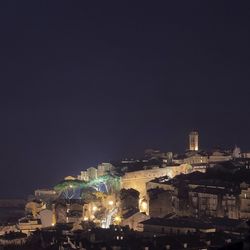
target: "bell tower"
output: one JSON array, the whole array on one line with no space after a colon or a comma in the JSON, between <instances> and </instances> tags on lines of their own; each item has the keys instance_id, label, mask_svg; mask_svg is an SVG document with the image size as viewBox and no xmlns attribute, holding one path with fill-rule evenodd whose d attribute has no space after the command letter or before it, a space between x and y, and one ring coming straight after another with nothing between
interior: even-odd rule
<instances>
[{"instance_id":1,"label":"bell tower","mask_svg":"<svg viewBox=\"0 0 250 250\"><path fill-rule=\"evenodd\" d=\"M192 151L198 151L199 149L199 135L197 131L192 131L191 133L190 131L189 138L189 150Z\"/></svg>"}]
</instances>

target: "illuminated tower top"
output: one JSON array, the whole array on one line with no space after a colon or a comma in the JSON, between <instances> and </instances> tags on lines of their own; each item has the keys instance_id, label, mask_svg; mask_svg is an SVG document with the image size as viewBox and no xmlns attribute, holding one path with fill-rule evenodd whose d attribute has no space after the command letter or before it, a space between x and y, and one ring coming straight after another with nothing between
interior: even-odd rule
<instances>
[{"instance_id":1,"label":"illuminated tower top","mask_svg":"<svg viewBox=\"0 0 250 250\"><path fill-rule=\"evenodd\" d=\"M199 149L199 135L197 131L192 131L191 133L190 131L189 138L189 150L192 151L198 151Z\"/></svg>"}]
</instances>

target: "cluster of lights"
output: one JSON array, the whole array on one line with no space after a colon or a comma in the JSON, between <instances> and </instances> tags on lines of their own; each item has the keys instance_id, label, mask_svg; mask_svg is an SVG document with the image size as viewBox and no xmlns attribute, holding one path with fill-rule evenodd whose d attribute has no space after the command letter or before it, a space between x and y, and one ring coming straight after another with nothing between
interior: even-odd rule
<instances>
[{"instance_id":1,"label":"cluster of lights","mask_svg":"<svg viewBox=\"0 0 250 250\"><path fill-rule=\"evenodd\" d=\"M109 202L108 200L108 205L113 206L114 205L114 201L110 200Z\"/></svg>"},{"instance_id":2,"label":"cluster of lights","mask_svg":"<svg viewBox=\"0 0 250 250\"><path fill-rule=\"evenodd\" d=\"M123 240L123 236L117 236L116 239L119 240Z\"/></svg>"},{"instance_id":3,"label":"cluster of lights","mask_svg":"<svg viewBox=\"0 0 250 250\"><path fill-rule=\"evenodd\" d=\"M164 183L170 180L169 179L169 178L163 178L159 180L160 183Z\"/></svg>"}]
</instances>

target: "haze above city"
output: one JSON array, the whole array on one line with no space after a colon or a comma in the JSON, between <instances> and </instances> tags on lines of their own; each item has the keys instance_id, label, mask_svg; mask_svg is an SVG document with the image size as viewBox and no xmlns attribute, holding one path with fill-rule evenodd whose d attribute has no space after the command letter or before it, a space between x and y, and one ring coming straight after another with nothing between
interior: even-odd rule
<instances>
[{"instance_id":1,"label":"haze above city","mask_svg":"<svg viewBox=\"0 0 250 250\"><path fill-rule=\"evenodd\" d=\"M249 3L221 2L196 1L194 5L186 1L176 3L163 1L153 5L149 2L129 4L119 1L111 5L102 1L91 3L70 1L42 2L31 2L27 6L20 1L6 2L0 4L1 35L0 78L2 87L0 93L1 110L0 137L1 157L0 198L25 197L37 188L53 185L67 175L75 174L99 163L131 156L141 156L145 148L152 148L182 153L188 148L187 135L193 129L199 130L200 140L200 148L208 149L218 146L232 149L235 144L245 150L250 150L249 133L250 120L249 109L250 102L249 71L250 45L249 37Z\"/></svg>"}]
</instances>

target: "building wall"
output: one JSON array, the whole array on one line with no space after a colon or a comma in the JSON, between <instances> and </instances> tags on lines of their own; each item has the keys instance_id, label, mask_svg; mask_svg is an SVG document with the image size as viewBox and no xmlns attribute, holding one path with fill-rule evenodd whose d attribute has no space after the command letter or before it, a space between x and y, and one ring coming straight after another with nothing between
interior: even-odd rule
<instances>
[{"instance_id":1,"label":"building wall","mask_svg":"<svg viewBox=\"0 0 250 250\"><path fill-rule=\"evenodd\" d=\"M97 169L97 173L98 177L101 176L102 176L108 173L109 171L110 173L113 169L114 168L112 164L108 163L102 163L98 165Z\"/></svg>"},{"instance_id":2,"label":"building wall","mask_svg":"<svg viewBox=\"0 0 250 250\"><path fill-rule=\"evenodd\" d=\"M0 236L11 232L19 232L19 230L16 225L3 225L1 226L0 227Z\"/></svg>"},{"instance_id":3,"label":"building wall","mask_svg":"<svg viewBox=\"0 0 250 250\"><path fill-rule=\"evenodd\" d=\"M55 199L56 199L57 195L55 191L56 190L38 189L36 190L35 191L35 197L40 200L47 201L51 201Z\"/></svg>"},{"instance_id":4,"label":"building wall","mask_svg":"<svg viewBox=\"0 0 250 250\"><path fill-rule=\"evenodd\" d=\"M135 214L128 218L123 220L121 224L121 226L129 226L129 228L134 230L137 231L142 231L140 226L138 226L140 222L144 221L150 218L149 216L143 213L138 212L138 213Z\"/></svg>"},{"instance_id":5,"label":"building wall","mask_svg":"<svg viewBox=\"0 0 250 250\"><path fill-rule=\"evenodd\" d=\"M127 172L122 178L121 183L122 188L123 188L127 189L132 188L140 192L140 196L141 198L146 197L147 192L146 183L156 178L162 177L164 176L168 176L172 178L179 174L184 173L184 174L188 173L192 170L190 165L186 164L181 164L183 165L176 166L172 166L160 168L150 169L131 172Z\"/></svg>"},{"instance_id":6,"label":"building wall","mask_svg":"<svg viewBox=\"0 0 250 250\"><path fill-rule=\"evenodd\" d=\"M190 156L186 158L183 159L183 162L189 164L195 164L208 163L208 156L202 156L198 154L196 155Z\"/></svg>"},{"instance_id":7,"label":"building wall","mask_svg":"<svg viewBox=\"0 0 250 250\"><path fill-rule=\"evenodd\" d=\"M14 239L10 240L0 239L0 245L5 246L11 245L12 246L19 246L25 244L27 240L27 237L22 238Z\"/></svg>"},{"instance_id":8,"label":"building wall","mask_svg":"<svg viewBox=\"0 0 250 250\"><path fill-rule=\"evenodd\" d=\"M145 232L152 232L153 234L157 233L162 234L183 234L194 233L198 231L194 228L178 227L179 226L173 227L169 227L165 225L144 225L140 227L144 229L142 230Z\"/></svg>"},{"instance_id":9,"label":"building wall","mask_svg":"<svg viewBox=\"0 0 250 250\"><path fill-rule=\"evenodd\" d=\"M97 169L93 167L91 167L87 169L87 173L89 180L92 180L97 178Z\"/></svg>"},{"instance_id":10,"label":"building wall","mask_svg":"<svg viewBox=\"0 0 250 250\"><path fill-rule=\"evenodd\" d=\"M203 216L222 217L226 217L232 219L239 219L239 211L238 200L236 196L227 194L222 195L222 194L200 193L194 192L190 191L192 192L189 192L189 200L193 213L193 215L198 216Z\"/></svg>"},{"instance_id":11,"label":"building wall","mask_svg":"<svg viewBox=\"0 0 250 250\"><path fill-rule=\"evenodd\" d=\"M240 199L240 218L244 219L246 218L250 218L250 187L248 187L246 188L241 190Z\"/></svg>"},{"instance_id":12,"label":"building wall","mask_svg":"<svg viewBox=\"0 0 250 250\"><path fill-rule=\"evenodd\" d=\"M217 210L219 201L218 200L218 196L213 194L207 193L201 193L193 192L189 192L190 200L191 205L193 209L194 215L199 216L217 216Z\"/></svg>"},{"instance_id":13,"label":"building wall","mask_svg":"<svg viewBox=\"0 0 250 250\"><path fill-rule=\"evenodd\" d=\"M149 199L149 213L150 217L163 217L173 212L174 210L174 208L172 202L172 192L167 191L163 191L165 192L155 193L153 198L152 195Z\"/></svg>"},{"instance_id":14,"label":"building wall","mask_svg":"<svg viewBox=\"0 0 250 250\"><path fill-rule=\"evenodd\" d=\"M49 227L53 225L53 211L48 209L45 209L43 210L39 213L42 225L42 227Z\"/></svg>"},{"instance_id":15,"label":"building wall","mask_svg":"<svg viewBox=\"0 0 250 250\"><path fill-rule=\"evenodd\" d=\"M173 191L175 189L173 185L169 184L156 182L150 181L146 183L146 186L147 190L154 189L158 188L161 189L168 191Z\"/></svg>"},{"instance_id":16,"label":"building wall","mask_svg":"<svg viewBox=\"0 0 250 250\"><path fill-rule=\"evenodd\" d=\"M239 211L239 206L238 197L233 195L227 195L229 194L222 196L222 204L223 216L232 219L238 219L240 218Z\"/></svg>"},{"instance_id":17,"label":"building wall","mask_svg":"<svg viewBox=\"0 0 250 250\"><path fill-rule=\"evenodd\" d=\"M86 171L81 171L77 178L80 180L85 181L89 181L89 179L88 172Z\"/></svg>"},{"instance_id":18,"label":"building wall","mask_svg":"<svg viewBox=\"0 0 250 250\"><path fill-rule=\"evenodd\" d=\"M20 230L22 232L28 235L32 232L38 229L41 229L42 228L42 224L41 224L36 220L30 220L26 222L20 222L18 223L18 227Z\"/></svg>"},{"instance_id":19,"label":"building wall","mask_svg":"<svg viewBox=\"0 0 250 250\"><path fill-rule=\"evenodd\" d=\"M246 153L242 153L242 157L245 158L249 158L250 160L250 152L244 152Z\"/></svg>"},{"instance_id":20,"label":"building wall","mask_svg":"<svg viewBox=\"0 0 250 250\"><path fill-rule=\"evenodd\" d=\"M232 160L232 155L225 154L218 152L214 152L213 154L209 156L209 160L208 158L209 163L216 162L220 162Z\"/></svg>"}]
</instances>

